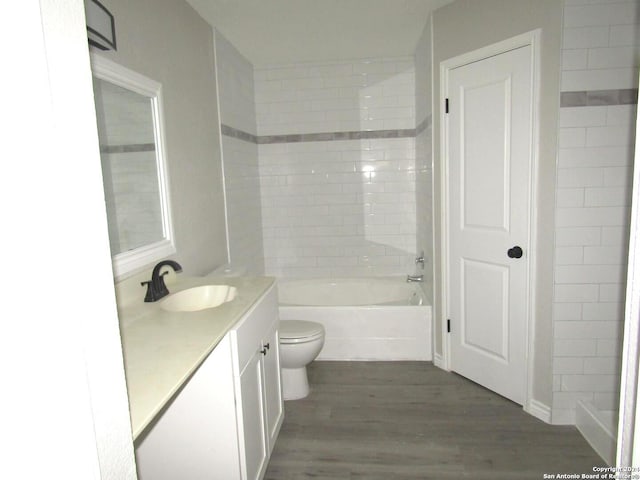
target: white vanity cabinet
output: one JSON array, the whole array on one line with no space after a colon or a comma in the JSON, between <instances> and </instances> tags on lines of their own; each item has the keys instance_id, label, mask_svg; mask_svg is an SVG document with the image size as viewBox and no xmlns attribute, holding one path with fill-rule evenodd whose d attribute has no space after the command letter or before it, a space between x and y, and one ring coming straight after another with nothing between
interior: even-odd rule
<instances>
[{"instance_id":1,"label":"white vanity cabinet","mask_svg":"<svg viewBox=\"0 0 640 480\"><path fill-rule=\"evenodd\" d=\"M283 419L283 406L280 371L278 336L277 294L273 288L255 308L252 315L239 322L237 326L229 332L233 351L235 383L237 397L241 399L238 416L239 440L242 472L242 478L246 480L256 480L262 478Z\"/></svg>"},{"instance_id":2,"label":"white vanity cabinet","mask_svg":"<svg viewBox=\"0 0 640 480\"><path fill-rule=\"evenodd\" d=\"M191 480L260 480L263 476L283 419L283 406L278 345L278 314L276 289L272 286L257 303L230 330L166 408L137 442L136 453L139 477L143 480L173 480L180 478Z\"/></svg>"}]
</instances>

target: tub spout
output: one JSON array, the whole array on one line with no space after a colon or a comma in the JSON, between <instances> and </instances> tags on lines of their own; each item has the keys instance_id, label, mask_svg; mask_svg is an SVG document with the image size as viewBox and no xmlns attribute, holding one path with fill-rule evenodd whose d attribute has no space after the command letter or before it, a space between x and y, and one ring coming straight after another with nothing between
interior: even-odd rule
<instances>
[{"instance_id":1,"label":"tub spout","mask_svg":"<svg viewBox=\"0 0 640 480\"><path fill-rule=\"evenodd\" d=\"M411 276L413 275L407 275L407 277L406 281L409 282L423 282L423 276L422 274L420 275Z\"/></svg>"}]
</instances>

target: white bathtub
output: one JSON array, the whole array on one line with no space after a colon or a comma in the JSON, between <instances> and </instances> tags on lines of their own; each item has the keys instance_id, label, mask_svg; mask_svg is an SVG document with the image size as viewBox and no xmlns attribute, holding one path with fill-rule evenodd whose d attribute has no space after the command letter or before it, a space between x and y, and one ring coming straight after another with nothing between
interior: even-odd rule
<instances>
[{"instance_id":1,"label":"white bathtub","mask_svg":"<svg viewBox=\"0 0 640 480\"><path fill-rule=\"evenodd\" d=\"M295 319L314 321L323 324L326 332L325 344L318 360L432 360L431 320L432 310L418 284L408 283L402 278L372 278L368 279L326 279L280 280L278 284L280 318L284 320Z\"/></svg>"}]
</instances>

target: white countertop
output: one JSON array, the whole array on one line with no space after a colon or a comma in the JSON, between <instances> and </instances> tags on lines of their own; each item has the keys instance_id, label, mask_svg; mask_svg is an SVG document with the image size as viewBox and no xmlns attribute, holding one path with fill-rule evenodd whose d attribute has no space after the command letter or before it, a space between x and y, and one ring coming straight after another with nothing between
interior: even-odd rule
<instances>
[{"instance_id":1,"label":"white countertop","mask_svg":"<svg viewBox=\"0 0 640 480\"><path fill-rule=\"evenodd\" d=\"M143 302L143 298L118 307L133 437L137 438L140 434L203 361L223 337L250 308L274 283L274 277L240 277L236 278L218 277L184 277L177 275L174 284L167 285L171 293L196 286L221 284L232 285L239 289L234 299L217 307L194 312L168 312L160 308L161 301L150 303Z\"/></svg>"}]
</instances>

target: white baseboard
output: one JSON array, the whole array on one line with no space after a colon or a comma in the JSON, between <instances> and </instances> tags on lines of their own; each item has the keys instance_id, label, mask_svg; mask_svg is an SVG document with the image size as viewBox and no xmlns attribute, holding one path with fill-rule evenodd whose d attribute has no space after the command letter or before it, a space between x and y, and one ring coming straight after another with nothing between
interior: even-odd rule
<instances>
[{"instance_id":1,"label":"white baseboard","mask_svg":"<svg viewBox=\"0 0 640 480\"><path fill-rule=\"evenodd\" d=\"M444 363L442 355L438 353L434 352L433 353L433 362L434 366L444 369Z\"/></svg>"},{"instance_id":2,"label":"white baseboard","mask_svg":"<svg viewBox=\"0 0 640 480\"><path fill-rule=\"evenodd\" d=\"M551 408L547 405L532 398L528 403L528 405L525 409L526 412L535 417L549 424L551 423Z\"/></svg>"}]
</instances>

